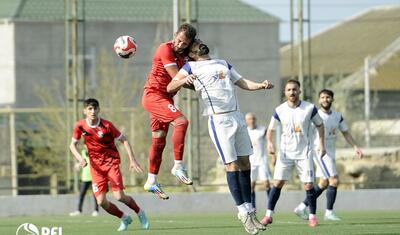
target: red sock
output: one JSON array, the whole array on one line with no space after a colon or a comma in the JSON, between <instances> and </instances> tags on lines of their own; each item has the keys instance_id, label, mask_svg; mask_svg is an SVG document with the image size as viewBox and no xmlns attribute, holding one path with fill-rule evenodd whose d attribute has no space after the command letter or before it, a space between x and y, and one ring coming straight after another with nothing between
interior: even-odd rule
<instances>
[{"instance_id":1,"label":"red sock","mask_svg":"<svg viewBox=\"0 0 400 235\"><path fill-rule=\"evenodd\" d=\"M174 132L173 130L172 139L173 143L174 159L177 160L182 160L183 158L184 149L185 137L189 122L187 119L180 119L176 121L175 120Z\"/></svg>"},{"instance_id":2,"label":"red sock","mask_svg":"<svg viewBox=\"0 0 400 235\"><path fill-rule=\"evenodd\" d=\"M162 153L166 144L166 137L154 138L153 136L152 141L149 151L149 164L148 169L149 173L156 174L158 174L160 167L162 159Z\"/></svg>"},{"instance_id":3,"label":"red sock","mask_svg":"<svg viewBox=\"0 0 400 235\"><path fill-rule=\"evenodd\" d=\"M129 197L129 201L126 203L125 204L130 208L133 210L138 214L140 210L140 208L132 197Z\"/></svg>"},{"instance_id":4,"label":"red sock","mask_svg":"<svg viewBox=\"0 0 400 235\"><path fill-rule=\"evenodd\" d=\"M119 218L122 218L123 214L123 212L114 204L110 202L109 201L109 205L108 208L104 208L103 206L104 211L105 210L110 214L115 216Z\"/></svg>"}]
</instances>

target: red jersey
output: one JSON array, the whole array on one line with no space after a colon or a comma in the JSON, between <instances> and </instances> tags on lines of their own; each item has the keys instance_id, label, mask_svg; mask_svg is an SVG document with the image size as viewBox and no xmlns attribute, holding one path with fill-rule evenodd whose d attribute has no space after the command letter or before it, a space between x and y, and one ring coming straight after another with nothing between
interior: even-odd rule
<instances>
[{"instance_id":1,"label":"red jersey","mask_svg":"<svg viewBox=\"0 0 400 235\"><path fill-rule=\"evenodd\" d=\"M182 55L173 51L173 45L172 40L161 44L157 49L154 54L153 58L152 67L146 83L144 88L150 88L167 94L166 88L172 79L168 73L165 68L172 66L177 66L179 70L184 65L186 61L185 62L186 55Z\"/></svg>"},{"instance_id":2,"label":"red jersey","mask_svg":"<svg viewBox=\"0 0 400 235\"><path fill-rule=\"evenodd\" d=\"M115 144L115 139L119 139L122 135L118 129L109 121L100 118L97 124L93 126L89 125L85 118L77 122L74 128L73 133L73 139L78 140L83 136L86 145L88 150L91 167L99 167L103 165L110 164L120 164L120 157L117 148Z\"/></svg>"}]
</instances>

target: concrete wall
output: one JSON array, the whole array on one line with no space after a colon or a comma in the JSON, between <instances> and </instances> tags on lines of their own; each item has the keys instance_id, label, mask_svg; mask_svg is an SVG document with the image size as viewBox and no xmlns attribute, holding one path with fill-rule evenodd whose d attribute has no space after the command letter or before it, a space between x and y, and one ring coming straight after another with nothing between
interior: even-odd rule
<instances>
[{"instance_id":1,"label":"concrete wall","mask_svg":"<svg viewBox=\"0 0 400 235\"><path fill-rule=\"evenodd\" d=\"M235 212L236 208L230 195L226 193L176 193L170 195L170 199L165 201L160 200L149 194L135 194L134 198L149 214L156 213L160 214L177 213L218 213ZM65 215L72 211L76 210L78 195L64 195L56 196L40 195L38 196L20 196L16 197L6 196L0 196L0 216L16 216ZM400 189L387 189L385 190L367 190L345 191L339 191L336 204L335 209L339 211L360 211L383 210L400 210L400 200L393 200L393 198L400 198ZM276 212L291 212L298 203L304 199L305 192L283 191L276 207ZM93 198L87 195L83 210L85 214L90 214L93 209ZM257 195L257 203L260 213L263 213L265 194L260 191ZM318 201L318 206L319 210L325 210L325 198L323 194ZM115 201L125 211L129 210L128 208Z\"/></svg>"},{"instance_id":2,"label":"concrete wall","mask_svg":"<svg viewBox=\"0 0 400 235\"><path fill-rule=\"evenodd\" d=\"M0 49L1 47L0 54L0 107L10 104L12 105L15 101L15 61L14 38L15 40L14 33L14 24L10 23L2 22L0 25Z\"/></svg>"}]
</instances>

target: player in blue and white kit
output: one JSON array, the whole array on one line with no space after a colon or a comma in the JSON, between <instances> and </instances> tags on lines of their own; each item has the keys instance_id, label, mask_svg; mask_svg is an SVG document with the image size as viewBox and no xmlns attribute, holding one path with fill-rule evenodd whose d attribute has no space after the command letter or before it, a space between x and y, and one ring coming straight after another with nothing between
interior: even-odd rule
<instances>
[{"instance_id":1,"label":"player in blue and white kit","mask_svg":"<svg viewBox=\"0 0 400 235\"><path fill-rule=\"evenodd\" d=\"M332 103L334 100L334 93L330 90L324 89L319 92L319 103L321 107L318 111L319 114L323 120L325 129L326 156L322 158L319 158L314 155L314 161L316 164L316 176L319 177L319 183L314 186L317 198L327 188L326 196L327 202L327 206L324 219L327 220L338 221L341 219L333 212L333 206L335 202L337 193L337 189L339 182L338 174L337 174L335 158L336 152L336 143L338 131L341 131L346 140L353 148L359 158L363 158L363 151L356 145L354 140L349 131L348 126L340 113L331 109ZM298 216L304 219L306 218L308 213L306 209L308 202L304 201L297 206L294 211ZM314 150L317 150L316 142L318 138L318 134L314 129L315 138L314 145Z\"/></svg>"},{"instance_id":2,"label":"player in blue and white kit","mask_svg":"<svg viewBox=\"0 0 400 235\"><path fill-rule=\"evenodd\" d=\"M303 183L310 209L309 221L309 225L314 228L317 224L316 213L316 199L313 185L314 179L313 153L312 149L313 145L312 132L312 123L316 126L320 136L319 141L320 157L325 156L324 131L323 121L318 114L317 109L314 104L299 99L300 91L300 83L295 80L288 80L285 85L285 95L288 100L276 108L267 131L268 147L269 154L275 154L275 149L273 143L273 133L279 125L281 130L279 153L274 172L274 182L270 192L266 215L260 222L266 224L272 223L272 215L276 204L279 198L281 190L287 180L291 179L291 172L295 166L300 179Z\"/></svg>"},{"instance_id":3,"label":"player in blue and white kit","mask_svg":"<svg viewBox=\"0 0 400 235\"><path fill-rule=\"evenodd\" d=\"M248 132L252 143L253 149L253 154L249 158L251 166L251 186L252 192L251 196L252 202L253 207L256 208L256 200L255 187L257 181L261 181L264 187L266 194L267 199L269 194L270 188L270 180L272 179L268 165L268 160L266 152L266 137L267 127L263 126L257 124L257 119L253 113L247 113L245 117Z\"/></svg>"},{"instance_id":4,"label":"player in blue and white kit","mask_svg":"<svg viewBox=\"0 0 400 235\"><path fill-rule=\"evenodd\" d=\"M238 216L249 234L256 234L260 230L265 230L265 226L260 223L255 216L255 212L251 204L250 168L249 155L253 154L251 143L246 126L243 114L240 113L234 85L246 90L250 90L269 89L273 87L272 83L266 80L260 84L243 78L226 60L212 59L208 56L209 51L208 47L198 40L193 43L189 54L195 61L187 62L167 87L167 91L173 93L178 91L182 87L188 85L193 85L196 91L198 92L204 108L203 115L209 117L208 124L210 136L220 156L226 167L228 184L230 191L239 211Z\"/></svg>"}]
</instances>

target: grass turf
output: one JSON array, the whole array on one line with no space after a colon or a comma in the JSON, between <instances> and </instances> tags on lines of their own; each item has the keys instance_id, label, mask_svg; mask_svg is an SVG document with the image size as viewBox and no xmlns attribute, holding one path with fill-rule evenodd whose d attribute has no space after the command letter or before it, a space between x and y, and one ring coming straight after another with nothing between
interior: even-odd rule
<instances>
[{"instance_id":1,"label":"grass turf","mask_svg":"<svg viewBox=\"0 0 400 235\"><path fill-rule=\"evenodd\" d=\"M34 224L39 227L45 226L48 227L62 227L62 235L101 235L124 234L142 234L149 235L158 234L163 235L172 234L177 235L182 234L201 235L222 234L227 235L246 234L240 222L236 219L234 214L200 214L178 215L155 215L153 214L148 217L151 223L150 230L146 231L140 230L136 217L133 223L126 232L120 233L115 231L119 225L119 220L109 215L102 215L98 217L83 216L75 217L64 216L20 217L0 218L0 234L3 235L15 234L17 227L21 224L29 222ZM319 215L319 226L315 228L309 228L306 221L301 220L292 214L278 212L274 217L274 223L269 226L267 230L258 234L330 234L334 235L343 234L379 234L383 235L394 234L400 234L400 211L376 211L374 212L349 212L337 213L344 219L340 222L327 222L323 221L322 215Z\"/></svg>"}]
</instances>

